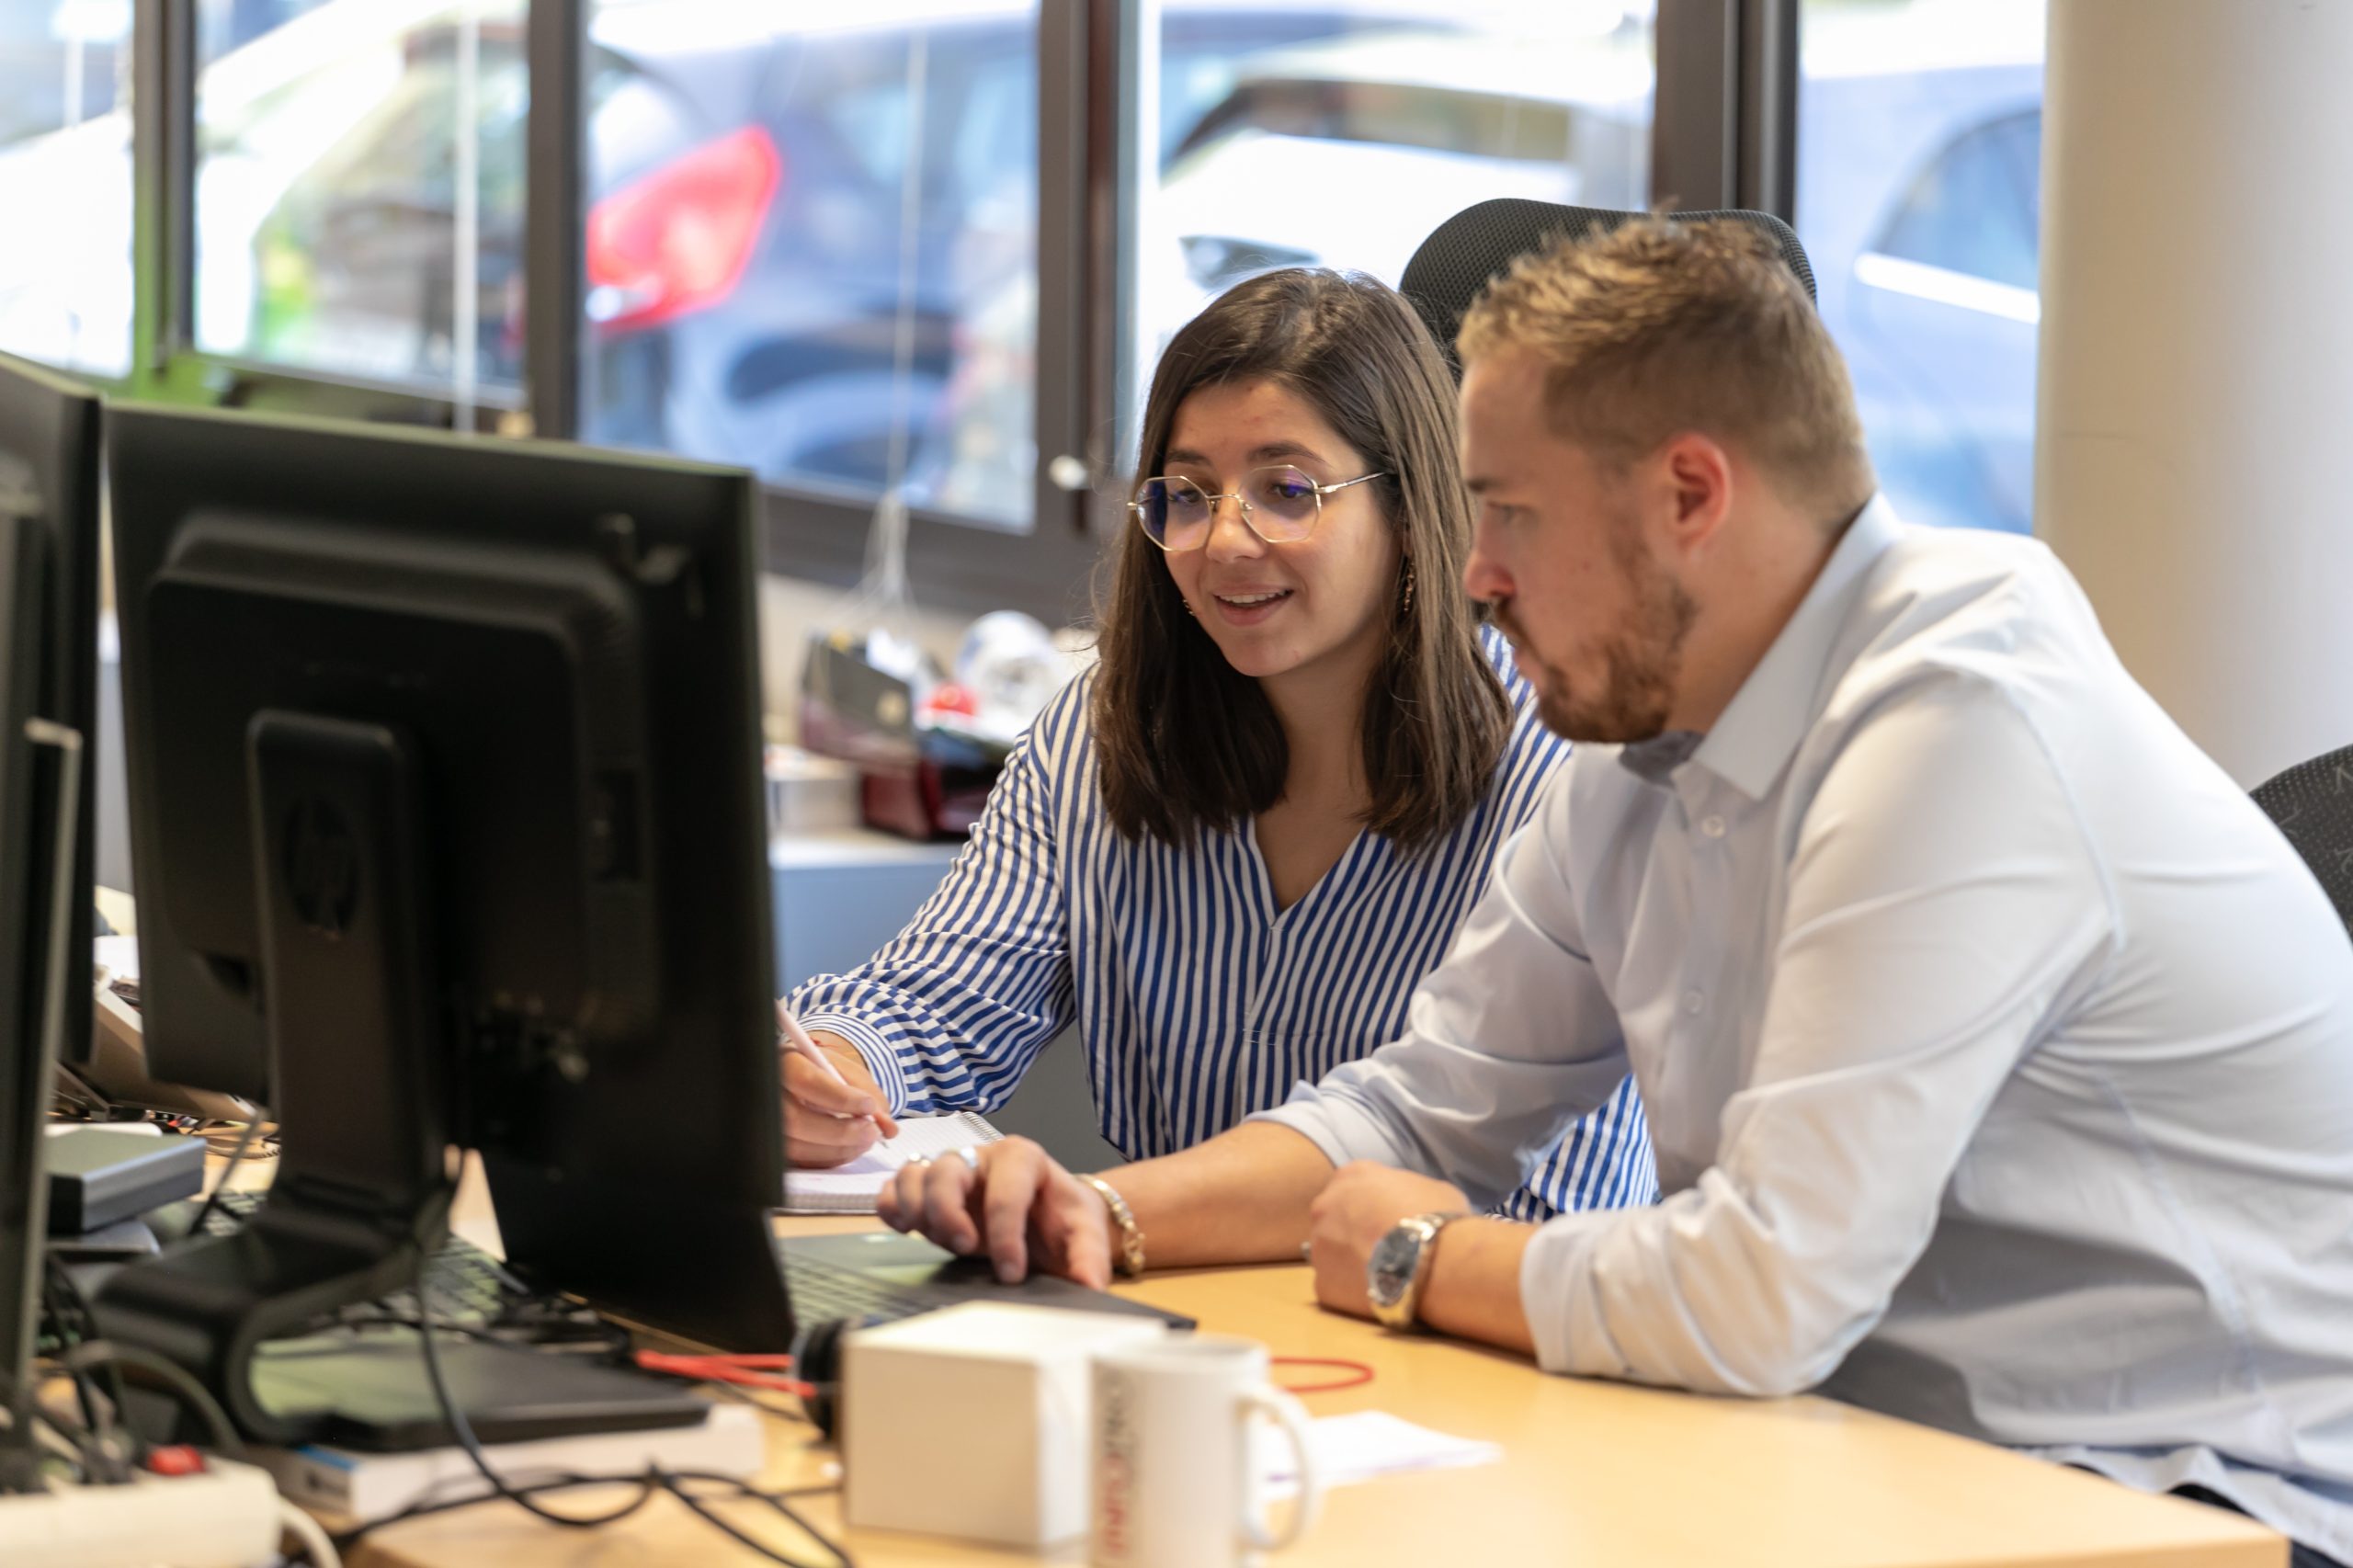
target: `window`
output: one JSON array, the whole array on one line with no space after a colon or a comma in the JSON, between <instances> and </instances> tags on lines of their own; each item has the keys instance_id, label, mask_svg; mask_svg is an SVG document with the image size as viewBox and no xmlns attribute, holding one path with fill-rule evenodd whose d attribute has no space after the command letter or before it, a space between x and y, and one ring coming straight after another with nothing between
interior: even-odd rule
<instances>
[{"instance_id":1,"label":"window","mask_svg":"<svg viewBox=\"0 0 2353 1568\"><path fill-rule=\"evenodd\" d=\"M528 101L521 0L450 0L438 6L384 6L378 0L215 0L199 11L195 212L197 347L209 353L315 374L404 387L464 403L516 400L521 381L525 124Z\"/></svg>"},{"instance_id":2,"label":"window","mask_svg":"<svg viewBox=\"0 0 2353 1568\"><path fill-rule=\"evenodd\" d=\"M866 20L858 9L728 6L699 0L599 0L591 15L591 45L614 80L591 104L586 176L585 437L747 466L787 488L860 501L893 489L912 506L1006 530L1031 526L1036 457L1032 425L1039 165L1036 0L917 0Z\"/></svg>"},{"instance_id":3,"label":"window","mask_svg":"<svg viewBox=\"0 0 2353 1568\"><path fill-rule=\"evenodd\" d=\"M25 0L0 14L0 202L52 220L58 244L0 249L0 346L131 373L131 392L220 397L243 406L557 435L751 467L770 482L758 521L770 564L832 583L856 580L881 499L904 501L909 578L925 601L1073 614L1108 529L1144 376L1168 336L1217 292L1258 269L1313 261L1395 278L1424 235L1467 203L1503 194L1635 209L1651 201L1653 128L1688 204L1787 186L1786 127L1735 107L1776 102L1792 10L1780 0L903 0L827 6L699 0ZM1912 264L1888 203L1868 240L1882 273ZM136 149L123 97L134 40L141 67ZM1901 0L1813 0L1828 9L1905 11ZM135 270L131 247L133 151L143 199ZM1780 41L1752 50L1751 9ZM533 71L581 71L534 94Z\"/></svg>"},{"instance_id":4,"label":"window","mask_svg":"<svg viewBox=\"0 0 2353 1568\"><path fill-rule=\"evenodd\" d=\"M1477 200L1507 196L1630 210L1648 206L1654 56L1650 6L1559 0L1545 5L1400 0L1278 0L1244 11L1195 0L1162 0L1151 62L1159 136L1144 138L1131 267L1133 330L1125 373L1121 462L1131 462L1132 429L1154 362L1172 334L1223 290L1262 270L1312 264L1366 271L1395 285L1415 247L1444 220Z\"/></svg>"},{"instance_id":5,"label":"window","mask_svg":"<svg viewBox=\"0 0 2353 1568\"><path fill-rule=\"evenodd\" d=\"M1807 0L1802 14L1797 226L1817 273L1824 315L1847 356L1881 483L1901 513L1916 521L2028 530L2031 521L2044 0Z\"/></svg>"},{"instance_id":6,"label":"window","mask_svg":"<svg viewBox=\"0 0 2353 1568\"><path fill-rule=\"evenodd\" d=\"M0 5L0 210L11 215L12 242L0 246L0 350L97 375L120 378L131 370L133 314L131 134L127 100L131 0L46 0L40 4ZM43 214L70 214L72 222L43 222Z\"/></svg>"}]
</instances>

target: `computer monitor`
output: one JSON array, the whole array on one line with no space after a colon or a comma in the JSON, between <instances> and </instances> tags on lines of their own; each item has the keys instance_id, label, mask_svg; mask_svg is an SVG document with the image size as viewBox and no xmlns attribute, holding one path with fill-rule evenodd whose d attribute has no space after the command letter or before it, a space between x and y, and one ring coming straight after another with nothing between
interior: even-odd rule
<instances>
[{"instance_id":1,"label":"computer monitor","mask_svg":"<svg viewBox=\"0 0 2353 1568\"><path fill-rule=\"evenodd\" d=\"M87 890L74 881L75 809L81 797L79 736L41 717L43 667L48 648L47 529L34 516L36 497L0 478L0 1491L35 1485L38 1450L30 1430L30 1364L39 1318L46 1233L45 1133L51 1083L70 994L88 995L86 943L76 966L69 963L70 909L89 907Z\"/></svg>"},{"instance_id":2,"label":"computer monitor","mask_svg":"<svg viewBox=\"0 0 2353 1568\"><path fill-rule=\"evenodd\" d=\"M37 714L82 736L85 749L74 805L74 880L82 891L70 908L68 940L86 972L93 937L94 828L92 741L97 730L97 664L98 608L101 401L93 391L28 362L0 354L0 490L18 495L17 511L40 535L44 628L35 699ZM67 1063L85 1062L92 1049L92 986L82 983L65 996L60 1051ZM36 801L36 810L46 821L56 816L52 802Z\"/></svg>"},{"instance_id":3,"label":"computer monitor","mask_svg":"<svg viewBox=\"0 0 2353 1568\"><path fill-rule=\"evenodd\" d=\"M752 476L741 472L559 446L220 413L117 408L108 427L145 1040L157 1076L267 1100L282 1131L269 1197L236 1236L197 1243L116 1275L98 1301L101 1326L190 1364L257 1436L290 1430L252 1399L246 1375L254 1345L330 1307L397 1290L446 1222L449 1145L482 1151L509 1263L535 1282L710 1342L780 1342L790 1324L767 1225L783 1181L756 639Z\"/></svg>"}]
</instances>

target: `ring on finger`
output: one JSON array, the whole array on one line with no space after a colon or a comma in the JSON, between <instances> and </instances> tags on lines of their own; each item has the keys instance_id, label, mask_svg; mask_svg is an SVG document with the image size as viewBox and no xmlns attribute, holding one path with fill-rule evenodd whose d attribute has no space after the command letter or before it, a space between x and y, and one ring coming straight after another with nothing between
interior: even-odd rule
<instances>
[{"instance_id":1,"label":"ring on finger","mask_svg":"<svg viewBox=\"0 0 2353 1568\"><path fill-rule=\"evenodd\" d=\"M953 1151L954 1154L963 1159L974 1174L980 1174L983 1168L977 1146L967 1145Z\"/></svg>"},{"instance_id":2,"label":"ring on finger","mask_svg":"<svg viewBox=\"0 0 2353 1568\"><path fill-rule=\"evenodd\" d=\"M904 1168L916 1169L928 1167L933 1162L933 1156L926 1154L921 1154L911 1157L905 1161Z\"/></svg>"}]
</instances>

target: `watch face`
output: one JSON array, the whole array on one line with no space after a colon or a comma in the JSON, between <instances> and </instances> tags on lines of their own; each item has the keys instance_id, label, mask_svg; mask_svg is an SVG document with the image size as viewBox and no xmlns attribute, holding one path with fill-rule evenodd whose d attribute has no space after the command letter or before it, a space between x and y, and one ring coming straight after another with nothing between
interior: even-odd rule
<instances>
[{"instance_id":1,"label":"watch face","mask_svg":"<svg viewBox=\"0 0 2353 1568\"><path fill-rule=\"evenodd\" d=\"M1390 1306L1401 1300L1413 1276L1422 1244L1421 1234L1402 1225L1388 1232L1376 1246L1368 1262L1370 1298L1375 1305Z\"/></svg>"}]
</instances>

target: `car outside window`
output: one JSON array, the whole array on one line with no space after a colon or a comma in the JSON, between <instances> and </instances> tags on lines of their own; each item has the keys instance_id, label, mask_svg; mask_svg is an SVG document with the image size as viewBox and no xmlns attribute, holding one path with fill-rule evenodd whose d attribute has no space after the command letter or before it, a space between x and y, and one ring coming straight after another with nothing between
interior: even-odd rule
<instances>
[{"instance_id":1,"label":"car outside window","mask_svg":"<svg viewBox=\"0 0 2353 1568\"><path fill-rule=\"evenodd\" d=\"M2037 287L2040 178L2040 115L2039 110L2013 115L1971 130L1954 141L1914 180L1878 248L1882 254L2029 290Z\"/></svg>"}]
</instances>

